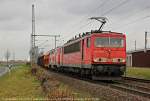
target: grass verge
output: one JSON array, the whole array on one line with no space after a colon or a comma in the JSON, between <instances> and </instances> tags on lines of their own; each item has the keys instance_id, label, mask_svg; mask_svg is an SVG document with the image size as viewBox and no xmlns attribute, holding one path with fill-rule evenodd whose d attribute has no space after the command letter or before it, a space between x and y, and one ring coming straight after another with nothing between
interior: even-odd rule
<instances>
[{"instance_id":1,"label":"grass verge","mask_svg":"<svg viewBox=\"0 0 150 101\"><path fill-rule=\"evenodd\" d=\"M27 98L44 98L44 93L42 92L42 88L40 87L40 83L35 77L31 75L31 69L28 67L30 66L22 65L14 69L10 72L1 77L0 78L0 99L5 99L10 98L10 99Z\"/></svg>"},{"instance_id":2,"label":"grass verge","mask_svg":"<svg viewBox=\"0 0 150 101\"><path fill-rule=\"evenodd\" d=\"M150 69L148 68L141 68L135 67L137 68L133 67L128 67L127 70L127 76L135 77L139 78L148 79L150 80Z\"/></svg>"},{"instance_id":3,"label":"grass verge","mask_svg":"<svg viewBox=\"0 0 150 101\"><path fill-rule=\"evenodd\" d=\"M68 84L63 82L63 80L61 81L57 79L59 78L55 77L59 75L54 75L53 73L49 73L49 72L39 67L39 69L38 67L35 75L37 76L37 77L40 82L41 80L41 84L43 88L43 91L47 94L45 95L49 98L47 99L54 101L52 100L59 101L76 101L74 100L83 101L94 101L96 100L93 100L97 98L93 98L89 93L81 91L78 89L73 88L69 85Z\"/></svg>"}]
</instances>

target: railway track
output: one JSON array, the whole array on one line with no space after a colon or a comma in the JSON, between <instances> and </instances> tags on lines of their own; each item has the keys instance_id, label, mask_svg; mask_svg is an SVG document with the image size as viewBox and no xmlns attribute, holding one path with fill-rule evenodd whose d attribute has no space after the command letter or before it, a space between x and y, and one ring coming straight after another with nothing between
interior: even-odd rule
<instances>
[{"instance_id":1,"label":"railway track","mask_svg":"<svg viewBox=\"0 0 150 101\"><path fill-rule=\"evenodd\" d=\"M131 77L123 77L124 80L129 80L139 82L146 83L150 83L150 80L137 78Z\"/></svg>"},{"instance_id":2,"label":"railway track","mask_svg":"<svg viewBox=\"0 0 150 101\"><path fill-rule=\"evenodd\" d=\"M136 84L138 85L135 84L129 83L124 82L124 79L120 81L107 82L99 81L95 81L85 78L80 79L82 78L79 79L82 80L93 83L108 87L119 90L120 91L121 91L135 95L141 96L143 97L150 98L150 88ZM126 80L130 80L136 82L149 83L149 80L140 79L136 78L127 77Z\"/></svg>"},{"instance_id":3,"label":"railway track","mask_svg":"<svg viewBox=\"0 0 150 101\"><path fill-rule=\"evenodd\" d=\"M147 86L146 85L149 85L150 81L150 80L136 78L130 77L123 77L123 80L121 81L114 81L114 84L112 84L108 85L112 88L114 88L125 92L132 93L132 94L141 96L145 97L150 98L150 88ZM145 84L145 85L141 85L144 84Z\"/></svg>"},{"instance_id":4,"label":"railway track","mask_svg":"<svg viewBox=\"0 0 150 101\"><path fill-rule=\"evenodd\" d=\"M126 86L132 88L144 91L145 92L150 92L150 88L145 86L138 85L129 83L121 82L115 82L119 85Z\"/></svg>"},{"instance_id":5,"label":"railway track","mask_svg":"<svg viewBox=\"0 0 150 101\"><path fill-rule=\"evenodd\" d=\"M138 85L130 83L127 83L123 81L119 81L107 82L98 81L94 81L86 80L92 83L94 83L104 86L108 87L121 91L131 94L139 96L145 97L150 99L150 88L149 88L145 86Z\"/></svg>"},{"instance_id":6,"label":"railway track","mask_svg":"<svg viewBox=\"0 0 150 101\"><path fill-rule=\"evenodd\" d=\"M131 94L144 97L149 98L150 98L150 88L144 86L136 85L135 84L137 83L132 84L132 82L127 83L123 81L126 80L128 80L136 82L149 83L149 81L147 80L140 79L136 78L132 79L134 78L126 77L122 79L124 80L119 81L108 82L98 81L94 81L88 78L84 77L82 77L82 78L76 75L66 73L62 73L62 72L59 74L63 75L78 79L91 83L92 83L103 86L112 88L113 89L114 89L125 92L129 94ZM59 72L54 72L56 73L57 73ZM51 71L53 72L55 71Z\"/></svg>"},{"instance_id":7,"label":"railway track","mask_svg":"<svg viewBox=\"0 0 150 101\"><path fill-rule=\"evenodd\" d=\"M145 97L150 98L150 93L148 92L140 91L134 88L130 87L122 86L114 84L109 85L111 86L111 88L117 89L128 93L141 96Z\"/></svg>"},{"instance_id":8,"label":"railway track","mask_svg":"<svg viewBox=\"0 0 150 101\"><path fill-rule=\"evenodd\" d=\"M114 84L110 84L110 87L113 88L126 92L136 95L142 96L145 97L150 98L150 88L147 87L134 84L127 83L123 82L115 82Z\"/></svg>"}]
</instances>

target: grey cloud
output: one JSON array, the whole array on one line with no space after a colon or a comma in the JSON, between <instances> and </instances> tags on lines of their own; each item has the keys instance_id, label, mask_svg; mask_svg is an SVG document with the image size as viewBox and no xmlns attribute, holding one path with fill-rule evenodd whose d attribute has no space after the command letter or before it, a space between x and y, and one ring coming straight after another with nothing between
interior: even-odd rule
<instances>
[{"instance_id":1,"label":"grey cloud","mask_svg":"<svg viewBox=\"0 0 150 101\"><path fill-rule=\"evenodd\" d=\"M31 26L31 6L33 2L35 3L36 19L36 33L41 34L60 34L66 40L71 37L80 32L86 31L90 31L91 29L95 29L100 24L91 20L91 24L87 25L90 21L86 19L92 16L100 16L104 13L108 11L112 8L116 6L120 2L125 1L123 0L106 0L108 1L102 0L0 0L0 49L1 47L0 53L3 54L4 52L7 48L15 50L17 58L26 59L29 55L30 42ZM143 47L143 43L141 42L140 44L141 37L143 42L143 33L145 29L149 30L148 26L150 26L149 19L142 20L135 23L132 23L133 20L144 16L148 15L150 9L142 10L146 7L150 6L150 1L148 0L128 0L128 3L125 4L120 7L118 7L111 12L105 15L109 18L109 20L105 27L106 30L111 30L116 31L123 32L127 33L127 48L132 50L134 43L131 42L136 39L139 43L137 47ZM126 26L126 28L124 28L114 29L119 26ZM49 44L53 44L53 39L49 38L51 43ZM125 24L129 22L131 22L131 24L127 26ZM45 38L41 37L43 38L38 38L45 40ZM46 48L51 50L51 47ZM102 6L100 5L103 4ZM81 27L84 26L83 28Z\"/></svg>"}]
</instances>

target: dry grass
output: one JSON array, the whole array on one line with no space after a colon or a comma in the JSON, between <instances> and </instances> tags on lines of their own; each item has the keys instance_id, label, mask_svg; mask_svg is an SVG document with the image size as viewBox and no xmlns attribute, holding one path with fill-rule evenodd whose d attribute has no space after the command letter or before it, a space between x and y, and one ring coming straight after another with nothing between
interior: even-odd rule
<instances>
[{"instance_id":1,"label":"dry grass","mask_svg":"<svg viewBox=\"0 0 150 101\"><path fill-rule=\"evenodd\" d=\"M54 77L53 74L51 74L45 70L41 68L38 68L37 66L37 70L36 75L38 79L39 80L41 81L41 85L43 89L43 90L46 94L49 100L54 101L52 100L59 101L78 101L76 100L81 101L93 101L95 100L89 98L92 98L86 95L82 95L84 94L78 92L79 90L78 88L78 91L74 89L73 89L69 86L66 84L65 84L57 79L57 77Z\"/></svg>"}]
</instances>

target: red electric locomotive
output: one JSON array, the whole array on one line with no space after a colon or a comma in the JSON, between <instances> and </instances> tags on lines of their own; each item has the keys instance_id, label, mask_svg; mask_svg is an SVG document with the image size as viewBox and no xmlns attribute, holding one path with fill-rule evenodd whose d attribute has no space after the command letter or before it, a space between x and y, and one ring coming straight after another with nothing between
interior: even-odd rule
<instances>
[{"instance_id":1,"label":"red electric locomotive","mask_svg":"<svg viewBox=\"0 0 150 101\"><path fill-rule=\"evenodd\" d=\"M101 29L106 22L106 19L101 17L94 17L90 19L94 19L102 22L102 24L98 30L84 33L78 37L73 38L75 39L70 40L65 44L62 46L57 48L50 51L50 59L49 66L59 70L66 70L72 72L78 73L78 74L91 76L93 79L100 80L112 80L121 79L121 77L124 73L126 68L126 38L125 34L115 32L107 31L101 31Z\"/></svg>"},{"instance_id":2,"label":"red electric locomotive","mask_svg":"<svg viewBox=\"0 0 150 101\"><path fill-rule=\"evenodd\" d=\"M75 39L72 41L65 44L62 49L62 60L60 60L62 65L61 64L62 67L71 71L80 73L84 75L91 75L93 79L108 80L117 79L119 78L120 80L121 75L123 75L125 70L126 60L126 39L125 35L120 33L114 32L89 32L91 33L87 33L82 37Z\"/></svg>"}]
</instances>

